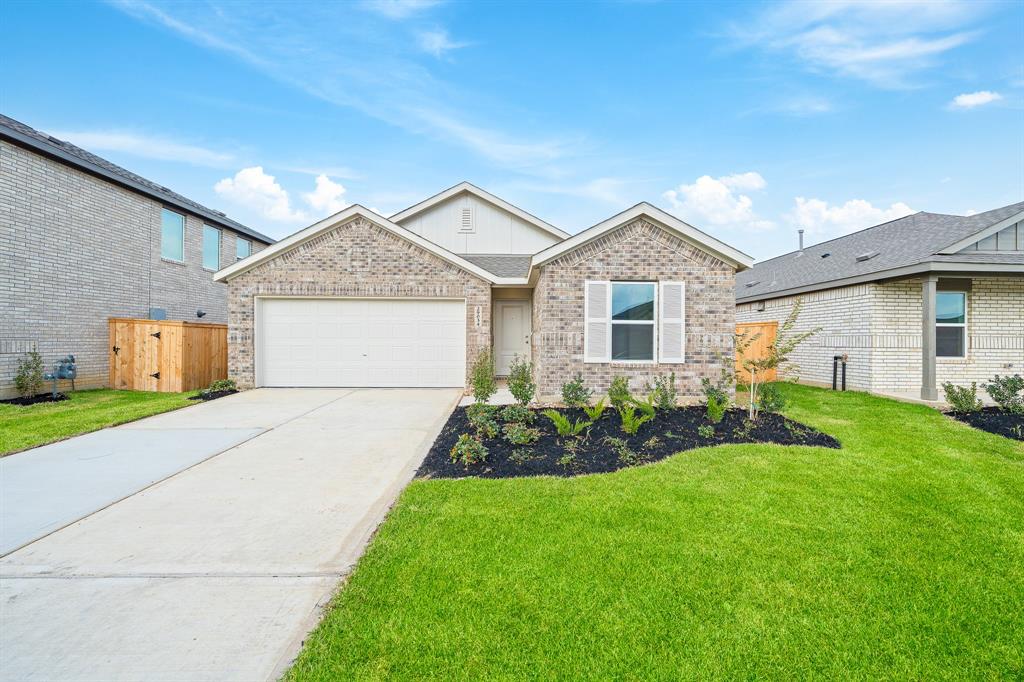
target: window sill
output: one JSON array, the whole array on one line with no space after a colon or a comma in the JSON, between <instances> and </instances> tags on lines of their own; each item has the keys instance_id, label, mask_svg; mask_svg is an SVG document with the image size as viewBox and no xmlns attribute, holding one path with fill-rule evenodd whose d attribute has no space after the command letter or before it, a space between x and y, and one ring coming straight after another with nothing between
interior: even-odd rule
<instances>
[{"instance_id":1,"label":"window sill","mask_svg":"<svg viewBox=\"0 0 1024 682\"><path fill-rule=\"evenodd\" d=\"M958 357L950 356L936 356L936 362L946 364L959 364L968 362L971 358L968 356L962 356Z\"/></svg>"},{"instance_id":2,"label":"window sill","mask_svg":"<svg viewBox=\"0 0 1024 682\"><path fill-rule=\"evenodd\" d=\"M161 256L160 260L163 262L175 265L184 266L186 265L185 261L181 261L173 259L168 258Z\"/></svg>"}]
</instances>

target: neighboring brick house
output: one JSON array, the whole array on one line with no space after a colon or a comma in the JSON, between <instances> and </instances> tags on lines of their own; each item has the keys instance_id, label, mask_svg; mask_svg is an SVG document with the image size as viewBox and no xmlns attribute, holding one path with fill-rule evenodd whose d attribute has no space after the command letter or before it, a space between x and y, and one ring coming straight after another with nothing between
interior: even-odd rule
<instances>
[{"instance_id":1,"label":"neighboring brick house","mask_svg":"<svg viewBox=\"0 0 1024 682\"><path fill-rule=\"evenodd\" d=\"M1024 373L1024 206L1023 202L967 217L922 212L759 263L736 278L737 323L785 320L797 298L803 302L795 332L820 327L821 331L800 346L792 356L796 366L791 378L818 384L831 384L834 356L847 355L848 388L937 401L942 382L966 385L985 382L997 374Z\"/></svg>"},{"instance_id":2,"label":"neighboring brick house","mask_svg":"<svg viewBox=\"0 0 1024 682\"><path fill-rule=\"evenodd\" d=\"M271 239L69 143L49 136L0 114L0 398L14 395L13 378L18 363L30 350L38 349L47 368L66 354L75 354L79 369L77 388L106 386L108 378L108 318L164 315L169 319L225 323L227 319L227 286L212 281L213 272L265 247Z\"/></svg>"},{"instance_id":3,"label":"neighboring brick house","mask_svg":"<svg viewBox=\"0 0 1024 682\"><path fill-rule=\"evenodd\" d=\"M579 371L592 390L605 392L613 376L626 376L637 390L656 377L675 371L682 396L699 395L701 377L716 377L733 354L735 272L751 265L750 257L648 204L640 204L573 236L468 183L462 183L387 219L359 206L350 207L215 275L229 286L229 375L243 386L467 386L471 364L482 349L493 349L498 375L505 375L515 356L532 359L539 397L557 397L562 384Z\"/></svg>"}]
</instances>

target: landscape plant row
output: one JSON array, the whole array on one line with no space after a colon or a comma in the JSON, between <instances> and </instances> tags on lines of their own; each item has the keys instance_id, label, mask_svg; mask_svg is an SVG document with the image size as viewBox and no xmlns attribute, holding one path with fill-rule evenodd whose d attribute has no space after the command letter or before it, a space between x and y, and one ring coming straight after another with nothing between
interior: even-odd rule
<instances>
[{"instance_id":1,"label":"landscape plant row","mask_svg":"<svg viewBox=\"0 0 1024 682\"><path fill-rule=\"evenodd\" d=\"M1024 379L1019 374L1003 376L997 375L989 381L983 384L984 389L1001 411L1010 414L1024 414ZM972 382L969 387L956 385L950 382L946 382L942 384L946 401L954 412L964 413L977 412L983 409L982 401L977 396L977 382Z\"/></svg>"}]
</instances>

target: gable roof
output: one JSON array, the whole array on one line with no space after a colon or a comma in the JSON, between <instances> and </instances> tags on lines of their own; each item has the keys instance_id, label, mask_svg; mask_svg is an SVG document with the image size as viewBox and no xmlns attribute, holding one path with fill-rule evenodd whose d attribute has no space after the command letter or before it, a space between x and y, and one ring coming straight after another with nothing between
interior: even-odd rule
<instances>
[{"instance_id":1,"label":"gable roof","mask_svg":"<svg viewBox=\"0 0 1024 682\"><path fill-rule=\"evenodd\" d=\"M534 255L532 262L533 267L540 266L566 253L582 246L607 233L625 225L641 217L645 217L683 239L735 266L739 270L751 267L753 263L753 258L682 221L676 217L646 202L642 202Z\"/></svg>"},{"instance_id":2,"label":"gable roof","mask_svg":"<svg viewBox=\"0 0 1024 682\"><path fill-rule=\"evenodd\" d=\"M360 216L384 229L493 284L523 284L522 278L509 278L500 276L414 233L360 205L354 204L339 212L312 225L214 274L214 281L226 281L243 273L258 265L294 248L339 225L355 217Z\"/></svg>"},{"instance_id":3,"label":"gable roof","mask_svg":"<svg viewBox=\"0 0 1024 682\"><path fill-rule=\"evenodd\" d=\"M957 264L975 267L1021 265L1024 271L1024 254L955 253L976 240L1024 218L1024 201L968 217L921 212L869 228L764 261L737 276L736 295L738 303L842 286L859 281L868 281L933 269L947 269Z\"/></svg>"},{"instance_id":4,"label":"gable roof","mask_svg":"<svg viewBox=\"0 0 1024 682\"><path fill-rule=\"evenodd\" d=\"M533 256L529 254L462 254L463 258L487 270L496 276L510 278L516 277L525 279L529 275Z\"/></svg>"},{"instance_id":5,"label":"gable roof","mask_svg":"<svg viewBox=\"0 0 1024 682\"><path fill-rule=\"evenodd\" d=\"M5 139L81 170L202 218L211 224L219 225L263 243L273 244L275 240L229 218L223 213L204 206L165 187L129 171L71 143L46 134L0 113L0 139Z\"/></svg>"},{"instance_id":6,"label":"gable roof","mask_svg":"<svg viewBox=\"0 0 1024 682\"><path fill-rule=\"evenodd\" d=\"M395 223L400 223L462 193L467 193L493 205L560 239L569 238L569 234L492 194L468 182L464 181L391 216L390 220Z\"/></svg>"}]
</instances>

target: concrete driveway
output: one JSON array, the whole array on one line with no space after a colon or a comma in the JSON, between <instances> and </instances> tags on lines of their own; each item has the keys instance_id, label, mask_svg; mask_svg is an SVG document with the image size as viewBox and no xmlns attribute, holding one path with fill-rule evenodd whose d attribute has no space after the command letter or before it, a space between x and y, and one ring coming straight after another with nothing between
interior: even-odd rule
<instances>
[{"instance_id":1,"label":"concrete driveway","mask_svg":"<svg viewBox=\"0 0 1024 682\"><path fill-rule=\"evenodd\" d=\"M147 419L152 429L266 429L254 437L1 558L0 562L0 675L6 680L261 680L276 677L290 661L340 579L350 570L376 526L415 470L461 393L453 389L260 389L209 403L201 413L190 408ZM291 415L268 429L269 415Z\"/></svg>"}]
</instances>

